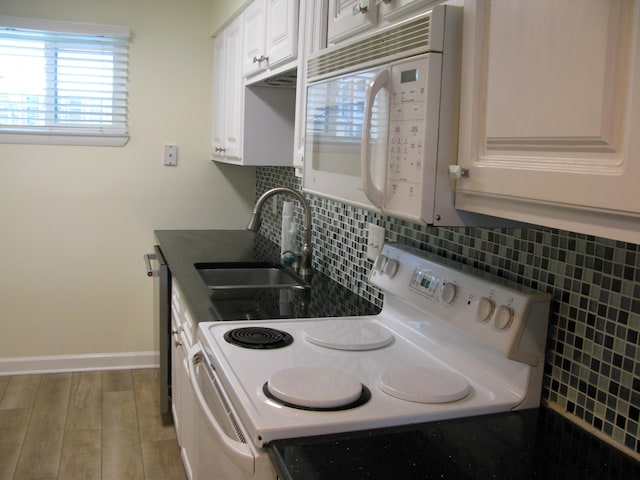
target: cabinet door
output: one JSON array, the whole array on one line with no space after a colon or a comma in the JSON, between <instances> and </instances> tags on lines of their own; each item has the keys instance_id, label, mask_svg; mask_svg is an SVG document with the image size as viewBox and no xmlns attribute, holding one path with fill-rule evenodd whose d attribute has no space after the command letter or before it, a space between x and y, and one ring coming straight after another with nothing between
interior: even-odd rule
<instances>
[{"instance_id":1,"label":"cabinet door","mask_svg":"<svg viewBox=\"0 0 640 480\"><path fill-rule=\"evenodd\" d=\"M182 446L182 417L181 413L182 409L182 400L180 393L184 385L183 374L182 376L181 366L183 358L180 342L180 338L179 317L172 312L172 320L170 344L171 344L171 378L172 400L172 413L178 444Z\"/></svg>"},{"instance_id":2,"label":"cabinet door","mask_svg":"<svg viewBox=\"0 0 640 480\"><path fill-rule=\"evenodd\" d=\"M224 150L225 157L235 159L242 158L242 134L243 130L244 88L241 54L242 42L242 23L239 17L225 29L225 43L224 86L222 93L224 100L224 115L221 120L224 125Z\"/></svg>"},{"instance_id":3,"label":"cabinet door","mask_svg":"<svg viewBox=\"0 0 640 480\"><path fill-rule=\"evenodd\" d=\"M243 28L242 57L242 73L246 76L251 74L266 66L265 60L265 0L254 0L243 12L242 16L243 20Z\"/></svg>"},{"instance_id":4,"label":"cabinet door","mask_svg":"<svg viewBox=\"0 0 640 480\"><path fill-rule=\"evenodd\" d=\"M439 0L388 0L383 2L382 0L376 0L376 3L379 4L379 11L378 13L380 21L394 18L416 9L421 8L430 4L441 3Z\"/></svg>"},{"instance_id":5,"label":"cabinet door","mask_svg":"<svg viewBox=\"0 0 640 480\"><path fill-rule=\"evenodd\" d=\"M224 110L225 106L224 93L225 87L224 83L225 73L225 38L224 31L216 37L214 45L212 106L213 111L212 126L212 143L214 156L223 156L224 152L224 125L225 119Z\"/></svg>"},{"instance_id":6,"label":"cabinet door","mask_svg":"<svg viewBox=\"0 0 640 480\"><path fill-rule=\"evenodd\" d=\"M456 208L639 243L640 239L640 114L640 1L563 0L539 0L535 2L515 2L511 0L467 1L465 5L459 164L469 172L457 182Z\"/></svg>"},{"instance_id":7,"label":"cabinet door","mask_svg":"<svg viewBox=\"0 0 640 480\"><path fill-rule=\"evenodd\" d=\"M328 39L329 43L334 43L361 32L377 24L377 8L375 5L375 0L329 0L328 21Z\"/></svg>"},{"instance_id":8,"label":"cabinet door","mask_svg":"<svg viewBox=\"0 0 640 480\"><path fill-rule=\"evenodd\" d=\"M192 387L188 367L188 353L189 345L186 336L182 334L181 339L182 344L179 348L178 368L181 379L180 386L180 391L176 392L181 398L180 412L181 418L181 433L180 438L181 454L187 475L189 479L193 478L193 469L195 468L197 451L196 440L196 429L195 420L196 405L195 394Z\"/></svg>"},{"instance_id":9,"label":"cabinet door","mask_svg":"<svg viewBox=\"0 0 640 480\"><path fill-rule=\"evenodd\" d=\"M261 66L266 67L294 57L296 53L298 22L298 0L266 0L265 25L265 56L269 59Z\"/></svg>"}]
</instances>

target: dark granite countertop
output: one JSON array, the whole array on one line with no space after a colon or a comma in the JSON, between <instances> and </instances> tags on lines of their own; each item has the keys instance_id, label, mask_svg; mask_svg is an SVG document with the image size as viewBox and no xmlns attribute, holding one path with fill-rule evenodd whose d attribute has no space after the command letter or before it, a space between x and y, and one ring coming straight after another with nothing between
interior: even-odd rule
<instances>
[{"instance_id":1,"label":"dark granite countertop","mask_svg":"<svg viewBox=\"0 0 640 480\"><path fill-rule=\"evenodd\" d=\"M551 410L542 408L519 411L357 432L275 441L269 445L270 455L284 480L318 480L322 479L361 480L474 479L557 479L561 480L622 479L640 478L640 463L590 434Z\"/></svg>"},{"instance_id":2,"label":"dark granite countertop","mask_svg":"<svg viewBox=\"0 0 640 480\"><path fill-rule=\"evenodd\" d=\"M273 262L279 259L279 246L264 237L247 230L157 230L155 235L162 250L172 275L180 285L186 302L196 321L247 320L258 320L268 318L306 318L374 314L379 312L379 308L322 274L314 273L309 281L311 288L307 290L252 289L229 292L211 291L205 284L193 264L200 263L235 262Z\"/></svg>"}]
</instances>

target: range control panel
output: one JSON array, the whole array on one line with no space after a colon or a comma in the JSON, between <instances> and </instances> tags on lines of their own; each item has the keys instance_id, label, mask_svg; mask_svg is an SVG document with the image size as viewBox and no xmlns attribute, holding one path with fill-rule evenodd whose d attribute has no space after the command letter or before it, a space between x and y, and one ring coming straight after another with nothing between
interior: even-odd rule
<instances>
[{"instance_id":1,"label":"range control panel","mask_svg":"<svg viewBox=\"0 0 640 480\"><path fill-rule=\"evenodd\" d=\"M370 275L370 282L383 290L387 299L389 295L400 299L414 308L440 321L451 325L501 351L509 358L534 365L543 360L551 295L538 292L459 263L399 244L386 244L375 262Z\"/></svg>"}]
</instances>

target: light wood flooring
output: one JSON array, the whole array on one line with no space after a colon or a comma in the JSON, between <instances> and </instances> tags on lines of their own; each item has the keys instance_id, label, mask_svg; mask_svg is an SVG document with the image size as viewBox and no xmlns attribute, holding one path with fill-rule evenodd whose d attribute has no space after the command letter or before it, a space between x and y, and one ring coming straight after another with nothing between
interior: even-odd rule
<instances>
[{"instance_id":1,"label":"light wood flooring","mask_svg":"<svg viewBox=\"0 0 640 480\"><path fill-rule=\"evenodd\" d=\"M158 404L157 369L128 370L9 376L0 377L0 480L163 480L186 479L173 426L162 426Z\"/></svg>"}]
</instances>

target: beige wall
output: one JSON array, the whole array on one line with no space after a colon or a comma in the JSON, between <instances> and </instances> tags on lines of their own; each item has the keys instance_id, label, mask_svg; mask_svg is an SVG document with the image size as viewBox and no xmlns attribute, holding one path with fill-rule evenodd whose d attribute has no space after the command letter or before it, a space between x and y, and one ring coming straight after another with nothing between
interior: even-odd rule
<instances>
[{"instance_id":1,"label":"beige wall","mask_svg":"<svg viewBox=\"0 0 640 480\"><path fill-rule=\"evenodd\" d=\"M212 21L211 26L211 30L212 34L217 33L224 24L239 10L247 4L250 3L250 0L211 0L212 8L212 13L211 17Z\"/></svg>"},{"instance_id":2,"label":"beige wall","mask_svg":"<svg viewBox=\"0 0 640 480\"><path fill-rule=\"evenodd\" d=\"M255 194L255 170L223 166L210 162L211 0L1 0L0 14L131 26L133 34L130 53L130 141L124 148L17 145L0 145L0 358L29 356L98 353L141 352L158 349L154 334L151 280L144 275L143 254L153 249L153 229L212 228L245 228ZM179 148L178 167L162 166L162 144L175 143Z\"/></svg>"}]
</instances>

